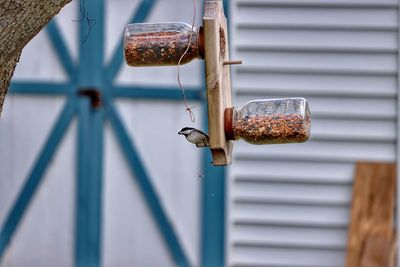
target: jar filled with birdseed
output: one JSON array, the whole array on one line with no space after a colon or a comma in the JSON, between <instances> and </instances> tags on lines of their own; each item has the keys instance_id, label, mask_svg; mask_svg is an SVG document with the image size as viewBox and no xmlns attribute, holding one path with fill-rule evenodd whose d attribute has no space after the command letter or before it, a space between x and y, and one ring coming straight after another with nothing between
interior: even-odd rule
<instances>
[{"instance_id":1,"label":"jar filled with birdseed","mask_svg":"<svg viewBox=\"0 0 400 267\"><path fill-rule=\"evenodd\" d=\"M227 108L225 111L225 132L228 140L237 140L242 139L251 144L272 144L299 143L307 141L310 135L311 122L309 106L306 100L302 98L285 98L283 99L264 99L251 101L237 108Z\"/></svg>"},{"instance_id":2,"label":"jar filled with birdseed","mask_svg":"<svg viewBox=\"0 0 400 267\"><path fill-rule=\"evenodd\" d=\"M124 53L125 59L128 65L137 67L152 66L160 66L177 65L181 58L180 64L185 64L197 58L204 58L204 46L202 27L193 27L185 23L137 23L128 25L125 30L124 39Z\"/></svg>"}]
</instances>

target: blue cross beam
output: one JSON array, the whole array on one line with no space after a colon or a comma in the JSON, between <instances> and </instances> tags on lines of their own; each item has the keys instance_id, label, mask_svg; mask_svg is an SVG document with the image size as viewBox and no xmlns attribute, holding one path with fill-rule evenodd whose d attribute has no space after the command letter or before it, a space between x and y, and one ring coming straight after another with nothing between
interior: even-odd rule
<instances>
[{"instance_id":1,"label":"blue cross beam","mask_svg":"<svg viewBox=\"0 0 400 267\"><path fill-rule=\"evenodd\" d=\"M64 95L67 99L38 156L15 201L10 209L0 230L0 262L37 190L43 181L44 175L73 118L77 117L78 122L77 137L77 148L75 242L74 262L76 266L101 266L101 227L102 209L101 204L102 186L103 136L105 119L109 121L123 153L128 162L135 181L138 185L173 259L177 266L191 266L185 253L150 179L148 172L141 159L132 137L128 133L114 104L114 98L155 99L182 100L181 92L178 87L162 88L114 85L115 78L122 64L122 37L110 62L104 66L104 1L85 0L86 9L96 23L86 41L79 44L79 61L75 63L69 52L55 20L50 21L46 29L51 43L62 66L68 77L68 81L64 83L28 82L13 81L10 88L11 94L60 95ZM213 199L213 207L208 206L211 211L217 209L210 218L206 216L202 230L213 232L213 237L206 238L211 245L203 244L204 251L203 255L215 258L219 265L223 260L223 184L217 179L206 184L208 193L216 183L221 193L221 199ZM132 23L144 21L157 0L142 0L131 19ZM203 101L205 97L199 88L187 89L188 100ZM89 25L80 23L80 40L85 40ZM217 174L223 177L223 173L218 169ZM212 176L213 170L205 170ZM202 261L213 262L204 257ZM206 249L213 249L210 255ZM215 252L219 253L216 257Z\"/></svg>"}]
</instances>

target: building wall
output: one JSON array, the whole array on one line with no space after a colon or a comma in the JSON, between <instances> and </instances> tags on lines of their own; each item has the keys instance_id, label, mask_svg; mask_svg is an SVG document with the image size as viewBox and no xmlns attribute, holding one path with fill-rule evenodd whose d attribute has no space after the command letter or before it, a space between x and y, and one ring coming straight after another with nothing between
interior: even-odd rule
<instances>
[{"instance_id":1,"label":"building wall","mask_svg":"<svg viewBox=\"0 0 400 267\"><path fill-rule=\"evenodd\" d=\"M191 123L182 101L117 100L116 105L148 171L157 192L188 257L192 266L200 266L200 193L202 181L201 164L201 152L176 133L184 126L202 126L202 103L189 103L195 105L196 123ZM77 121L75 117L43 178L43 180L0 263L1 267L50 266L74 266L76 162L77 156ZM137 186L107 121L104 139L102 251L102 266L118 267L129 266L151 267L156 266L175 266L166 246ZM0 226L2 225L15 200L66 100L64 96L13 95L9 94L6 100L0 124ZM44 30L25 48L16 70L14 81L26 81L62 83L68 79ZM110 1L105 1L105 57L106 63L110 60L127 22L141 1ZM177 67L133 69L123 66L115 82L119 85L177 86ZM76 22L80 17L78 1L73 1L55 18L67 46L76 64L78 60L78 32L81 22ZM174 0L170 1L158 1L147 20L152 22L169 21L185 21L191 24L193 8L190 1ZM199 87L201 83L202 63L197 62L181 67L182 84L187 88ZM98 27L98 22L92 27Z\"/></svg>"},{"instance_id":2,"label":"building wall","mask_svg":"<svg viewBox=\"0 0 400 267\"><path fill-rule=\"evenodd\" d=\"M340 267L344 266L354 167L356 161L396 161L398 69L398 1L392 0L337 1L309 0L245 0L233 0L231 7L231 33L233 58L243 60L243 65L233 67L233 86L237 105L252 99L293 96L305 97L309 100L312 116L311 140L305 144L254 146L239 142L235 145L233 162L228 180L229 204L228 219L227 266L277 266Z\"/></svg>"},{"instance_id":3,"label":"building wall","mask_svg":"<svg viewBox=\"0 0 400 267\"><path fill-rule=\"evenodd\" d=\"M398 2L394 0L327 0L231 0L230 7L232 58L245 61L242 66L232 66L234 103L238 105L252 99L292 96L305 97L309 100L313 119L311 140L306 144L254 146L239 142L235 144L233 165L229 169L227 183L226 266L275 266L340 267L344 265L354 163L359 160L396 161L398 29ZM204 177L201 172L199 152L175 134L182 126L192 126L181 102L128 100L118 100L117 107L138 149L193 266L200 266L200 186ZM46 173L44 179L1 262L0 266L73 266L74 242L77 123L74 119ZM103 209L103 266L174 266L123 157L110 127L106 124L105 143ZM63 96L8 95L0 123L0 226L11 207L65 101ZM25 49L15 75L15 81L44 81L58 83L68 79L45 33L41 32ZM110 59L123 27L140 1L110 0L106 2L106 62ZM119 73L116 83L120 85L176 85L176 68L131 69L125 66ZM191 21L192 8L190 0L170 0L159 2L147 21ZM73 21L79 19L77 2L73 1L56 19L74 60L78 61L78 23ZM193 63L182 68L184 86L201 86L201 64ZM201 103L194 103L197 120L195 126L202 125Z\"/></svg>"}]
</instances>

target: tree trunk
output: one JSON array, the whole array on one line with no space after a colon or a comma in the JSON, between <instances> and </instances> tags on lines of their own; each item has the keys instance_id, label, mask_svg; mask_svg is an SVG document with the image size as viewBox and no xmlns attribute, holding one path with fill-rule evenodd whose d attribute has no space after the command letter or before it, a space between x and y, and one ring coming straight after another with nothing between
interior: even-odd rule
<instances>
[{"instance_id":1,"label":"tree trunk","mask_svg":"<svg viewBox=\"0 0 400 267\"><path fill-rule=\"evenodd\" d=\"M0 116L1 113L6 93L22 50L26 45L64 6L72 0L0 0Z\"/></svg>"}]
</instances>

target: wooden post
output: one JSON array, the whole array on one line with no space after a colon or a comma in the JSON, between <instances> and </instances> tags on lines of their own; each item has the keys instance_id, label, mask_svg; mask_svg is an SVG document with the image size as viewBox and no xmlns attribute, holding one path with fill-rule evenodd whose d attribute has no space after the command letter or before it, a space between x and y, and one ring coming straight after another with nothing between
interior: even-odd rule
<instances>
[{"instance_id":1,"label":"wooden post","mask_svg":"<svg viewBox=\"0 0 400 267\"><path fill-rule=\"evenodd\" d=\"M395 246L394 221L396 182L396 164L376 163L357 163L353 190L351 217L347 252L346 267L387 267L394 266Z\"/></svg>"},{"instance_id":2,"label":"wooden post","mask_svg":"<svg viewBox=\"0 0 400 267\"><path fill-rule=\"evenodd\" d=\"M229 65L223 62L229 62L229 47L228 40L227 21L223 9L223 2L221 1L205 1L205 5L203 22L204 32L205 61L206 81L208 109L208 120L210 143L210 148L212 153L214 165L229 165L231 162L231 155L234 142L226 140L224 128L224 109L232 106L231 99L231 86Z\"/></svg>"}]
</instances>

